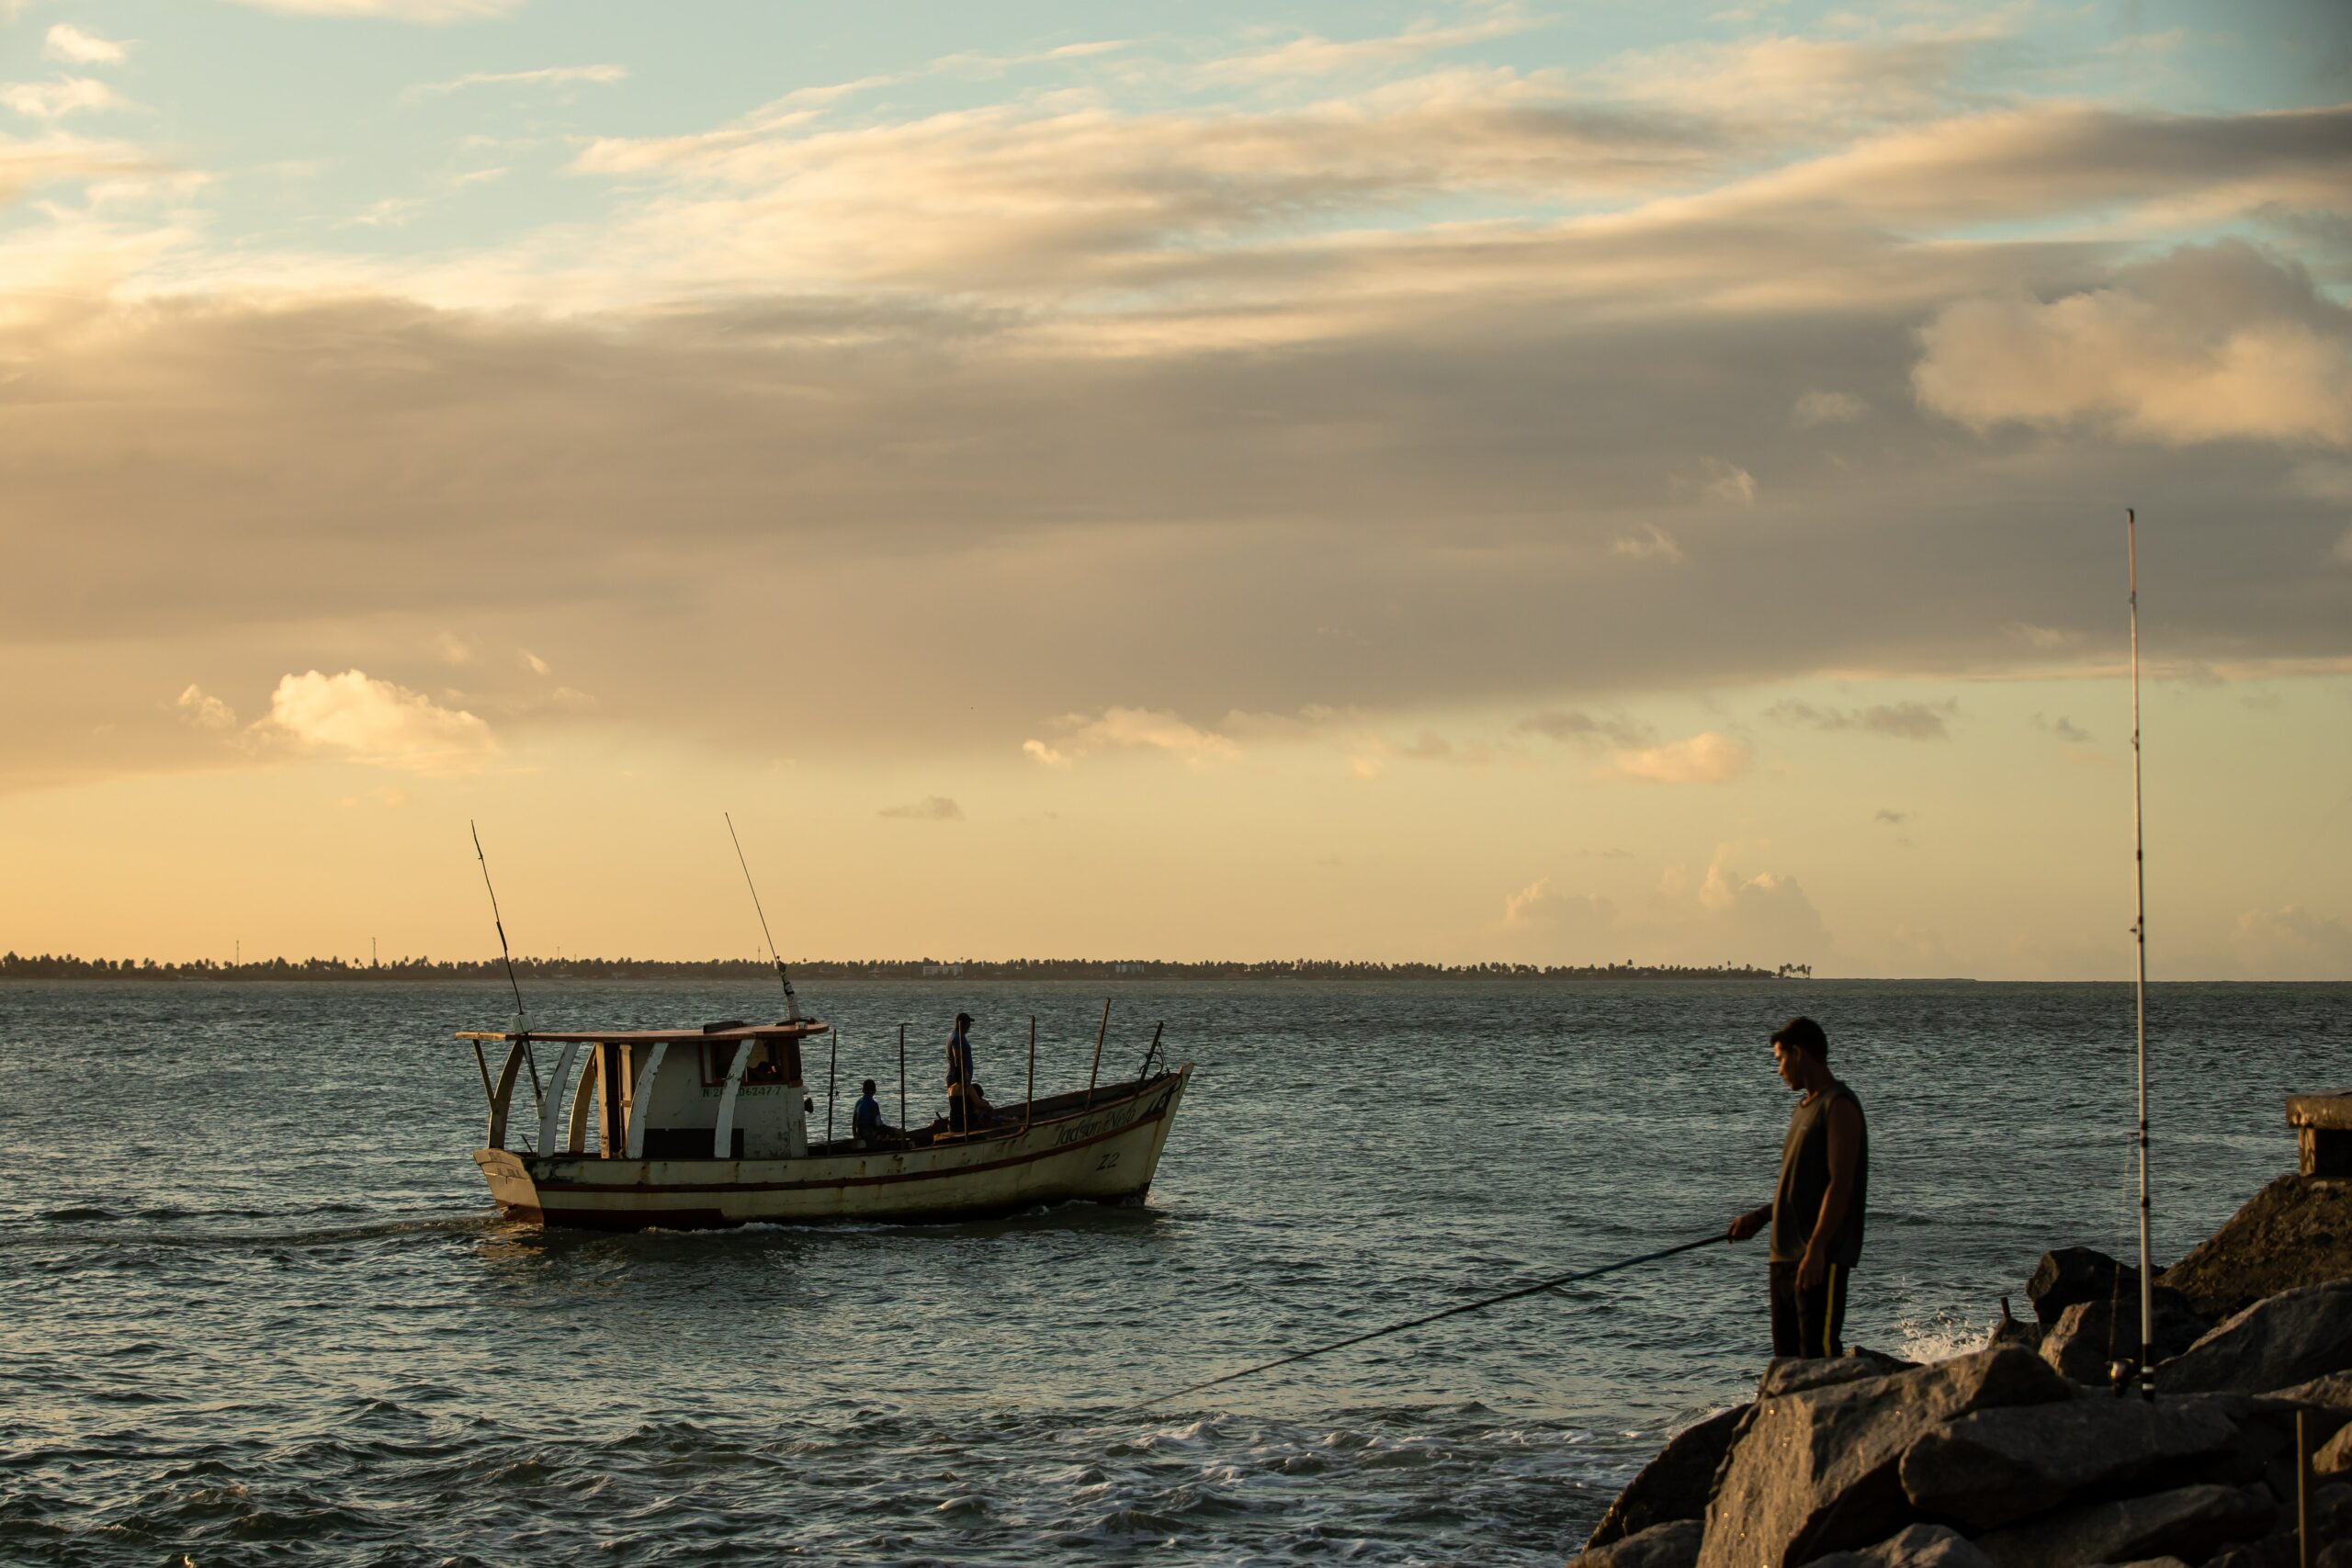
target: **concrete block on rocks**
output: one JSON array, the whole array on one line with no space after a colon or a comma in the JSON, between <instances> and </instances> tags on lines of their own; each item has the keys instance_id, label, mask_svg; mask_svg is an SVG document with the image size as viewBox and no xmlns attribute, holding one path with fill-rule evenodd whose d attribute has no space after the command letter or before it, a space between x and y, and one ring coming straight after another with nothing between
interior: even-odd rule
<instances>
[{"instance_id":1,"label":"concrete block on rocks","mask_svg":"<svg viewBox=\"0 0 2352 1568\"><path fill-rule=\"evenodd\" d=\"M1903 1455L1899 1472L1905 1494L1920 1512L1977 1532L2030 1518L2089 1491L2129 1488L2143 1481L2199 1479L2197 1468L2229 1454L2239 1439L2238 1428L2219 1408L2185 1402L2150 1404L2137 1399L2086 1398L2059 1403L1979 1411L1921 1435Z\"/></svg>"},{"instance_id":2,"label":"concrete block on rocks","mask_svg":"<svg viewBox=\"0 0 2352 1568\"><path fill-rule=\"evenodd\" d=\"M1702 1518L1716 1472L1734 1441L1747 1405L1724 1409L1682 1430L1665 1445L1614 1500L1586 1544L1588 1552L1670 1521Z\"/></svg>"},{"instance_id":3,"label":"concrete block on rocks","mask_svg":"<svg viewBox=\"0 0 2352 1568\"><path fill-rule=\"evenodd\" d=\"M1996 1568L1990 1559L1956 1531L1939 1525L1917 1523L1871 1548L1833 1553L1815 1560L1810 1568Z\"/></svg>"},{"instance_id":4,"label":"concrete block on rocks","mask_svg":"<svg viewBox=\"0 0 2352 1568\"><path fill-rule=\"evenodd\" d=\"M2288 1388L2328 1374L2352 1371L2352 1280L2337 1280L2294 1290L2260 1301L2216 1326L2182 1355L2163 1364L2156 1371L2156 1388L2177 1393L2224 1392L2260 1393Z\"/></svg>"},{"instance_id":5,"label":"concrete block on rocks","mask_svg":"<svg viewBox=\"0 0 2352 1568\"><path fill-rule=\"evenodd\" d=\"M2001 1568L2072 1568L2167 1554L2199 1563L2223 1547L2258 1538L2269 1530L2278 1510L2267 1488L2202 1484L2137 1497L2084 1505L1979 1537L1975 1544Z\"/></svg>"},{"instance_id":6,"label":"concrete block on rocks","mask_svg":"<svg viewBox=\"0 0 2352 1568\"><path fill-rule=\"evenodd\" d=\"M1568 1568L1694 1568L1700 1552L1702 1525L1694 1518L1660 1523L1599 1547L1589 1548L1569 1561Z\"/></svg>"},{"instance_id":7,"label":"concrete block on rocks","mask_svg":"<svg viewBox=\"0 0 2352 1568\"><path fill-rule=\"evenodd\" d=\"M1893 1374L1788 1393L1759 1402L1746 1433L1725 1461L1708 1510L1701 1568L1793 1568L1828 1551L1869 1545L1914 1520L1898 1475L1902 1456L1926 1431L1976 1410L2055 1402L2070 1397L2069 1385L2033 1354L2017 1347L2003 1347Z\"/></svg>"},{"instance_id":8,"label":"concrete block on rocks","mask_svg":"<svg viewBox=\"0 0 2352 1568\"><path fill-rule=\"evenodd\" d=\"M2117 1360L2136 1361L2140 1348L2140 1314L2136 1293L2119 1305L2104 1298L2068 1305L2038 1347L2043 1359L2073 1382L2104 1387L2111 1384L2110 1367ZM2212 1326L2209 1321L2196 1313L2182 1294L2160 1287L2152 1292L2154 1319L2153 1360L2160 1362L2183 1354Z\"/></svg>"}]
</instances>

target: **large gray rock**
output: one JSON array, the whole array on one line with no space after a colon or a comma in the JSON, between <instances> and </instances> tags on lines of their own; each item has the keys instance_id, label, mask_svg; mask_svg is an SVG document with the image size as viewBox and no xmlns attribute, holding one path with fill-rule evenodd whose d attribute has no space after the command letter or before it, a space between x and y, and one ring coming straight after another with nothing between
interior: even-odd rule
<instances>
[{"instance_id":1,"label":"large gray rock","mask_svg":"<svg viewBox=\"0 0 2352 1568\"><path fill-rule=\"evenodd\" d=\"M2136 1292L2119 1306L2105 1298L2077 1303L2067 1307L2040 1342L2040 1353L2046 1361L2074 1382L2103 1387L2111 1384L2110 1365L2117 1360L2137 1361L2140 1340L2140 1311ZM2153 1359L2159 1362L2183 1354L2212 1326L2180 1293L2159 1287L2152 1292L2154 1324Z\"/></svg>"},{"instance_id":2,"label":"large gray rock","mask_svg":"<svg viewBox=\"0 0 2352 1568\"><path fill-rule=\"evenodd\" d=\"M2184 1292L2200 1312L2217 1318L2235 1314L2264 1297L2330 1280L2352 1278L2352 1181L2287 1175L2269 1183L2221 1228L2162 1275L2162 1282Z\"/></svg>"},{"instance_id":3,"label":"large gray rock","mask_svg":"<svg viewBox=\"0 0 2352 1568\"><path fill-rule=\"evenodd\" d=\"M1658 1524L1598 1547L1590 1547L1569 1561L1568 1568L1694 1568L1699 1556L1702 1526L1698 1519L1683 1519Z\"/></svg>"},{"instance_id":4,"label":"large gray rock","mask_svg":"<svg viewBox=\"0 0 2352 1568\"><path fill-rule=\"evenodd\" d=\"M1824 1386L1879 1377L1917 1367L1920 1364L1857 1348L1838 1358L1776 1358L1769 1362L1760 1377L1757 1395L1758 1401Z\"/></svg>"},{"instance_id":5,"label":"large gray rock","mask_svg":"<svg viewBox=\"0 0 2352 1568\"><path fill-rule=\"evenodd\" d=\"M2269 1530L2278 1510L2267 1488L2199 1484L2143 1496L2086 1505L1979 1537L1975 1544L2001 1568L2078 1568L2081 1564L2116 1563L2150 1556L2171 1555L2199 1563L2224 1546L2258 1538Z\"/></svg>"},{"instance_id":6,"label":"large gray rock","mask_svg":"<svg viewBox=\"0 0 2352 1568\"><path fill-rule=\"evenodd\" d=\"M2210 1402L2147 1403L2137 1399L2086 1398L2062 1403L1979 1411L1921 1435L1903 1455L1899 1472L1905 1494L1919 1512L1978 1532L2033 1517L2088 1491L2132 1488L2146 1483L2203 1479L2198 1469L2229 1455L2240 1439L2237 1426Z\"/></svg>"},{"instance_id":7,"label":"large gray rock","mask_svg":"<svg viewBox=\"0 0 2352 1568\"><path fill-rule=\"evenodd\" d=\"M1791 1568L1826 1552L1879 1541L1913 1519L1898 1474L1902 1456L1927 1430L1977 1410L2053 1402L2069 1397L2069 1385L2033 1354L2017 1347L2003 1347L1894 1374L1785 1394L1758 1403L1745 1435L1727 1458L1708 1509L1702 1568Z\"/></svg>"},{"instance_id":8,"label":"large gray rock","mask_svg":"<svg viewBox=\"0 0 2352 1568\"><path fill-rule=\"evenodd\" d=\"M2071 1247L2044 1253L2028 1281L2027 1293L2043 1329L2053 1327L2067 1308L2085 1302L2136 1299L2139 1271L2092 1247Z\"/></svg>"},{"instance_id":9,"label":"large gray rock","mask_svg":"<svg viewBox=\"0 0 2352 1568\"><path fill-rule=\"evenodd\" d=\"M2280 1506L2275 1532L2232 1548L2211 1559L2207 1568L2301 1568L2301 1560L2292 1502ZM2352 1485L2327 1483L2315 1488L2312 1500L2312 1522L2315 1546L2339 1548L2343 1562L2352 1564ZM2313 1560L2318 1568L2324 1568L2329 1561L2324 1551Z\"/></svg>"},{"instance_id":10,"label":"large gray rock","mask_svg":"<svg viewBox=\"0 0 2352 1568\"><path fill-rule=\"evenodd\" d=\"M2156 1369L2155 1387L2161 1393L2231 1392L2255 1393L2283 1389L2328 1374L2352 1370L2352 1280L2340 1280L2297 1289L2259 1302L2213 1328L2188 1351Z\"/></svg>"},{"instance_id":11,"label":"large gray rock","mask_svg":"<svg viewBox=\"0 0 2352 1568\"><path fill-rule=\"evenodd\" d=\"M1917 1523L1872 1547L1858 1551L1836 1552L1815 1560L1810 1568L1996 1568L1991 1560L1957 1532L1944 1526Z\"/></svg>"},{"instance_id":12,"label":"large gray rock","mask_svg":"<svg viewBox=\"0 0 2352 1568\"><path fill-rule=\"evenodd\" d=\"M2313 1460L2313 1471L2324 1475L2334 1475L2352 1472L2352 1425L2340 1430L2316 1451Z\"/></svg>"},{"instance_id":13,"label":"large gray rock","mask_svg":"<svg viewBox=\"0 0 2352 1568\"><path fill-rule=\"evenodd\" d=\"M1589 1551L1675 1520L1698 1520L1703 1517L1716 1470L1733 1443L1748 1406L1733 1406L1681 1430L1661 1449L1613 1501L1585 1546Z\"/></svg>"}]
</instances>

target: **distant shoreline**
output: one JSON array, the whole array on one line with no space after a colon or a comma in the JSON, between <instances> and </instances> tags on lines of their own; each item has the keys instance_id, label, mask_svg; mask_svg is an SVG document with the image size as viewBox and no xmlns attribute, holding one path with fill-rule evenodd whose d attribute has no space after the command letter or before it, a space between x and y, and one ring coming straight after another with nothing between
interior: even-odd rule
<instances>
[{"instance_id":1,"label":"distant shoreline","mask_svg":"<svg viewBox=\"0 0 2352 1568\"><path fill-rule=\"evenodd\" d=\"M1568 967L1503 964L1464 964L1291 960L1199 962L1061 959L990 961L920 959L855 961L811 960L790 963L791 975L819 979L1175 979L1516 980L1538 982L1614 980L1694 981L1810 980L1810 965L1789 964L1777 967L1613 964ZM379 964L315 957L299 961L278 958L232 964L205 960L166 964L152 960L83 959L71 955L0 954L0 980L294 981L503 980L507 971L503 961L407 958ZM533 979L757 979L774 973L766 961L745 959L691 961L516 958L514 974Z\"/></svg>"}]
</instances>

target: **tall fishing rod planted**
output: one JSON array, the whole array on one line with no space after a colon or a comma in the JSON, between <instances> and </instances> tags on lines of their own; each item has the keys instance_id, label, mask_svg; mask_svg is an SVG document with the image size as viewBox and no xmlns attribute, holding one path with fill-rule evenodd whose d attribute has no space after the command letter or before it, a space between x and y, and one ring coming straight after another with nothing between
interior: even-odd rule
<instances>
[{"instance_id":1,"label":"tall fishing rod planted","mask_svg":"<svg viewBox=\"0 0 2352 1568\"><path fill-rule=\"evenodd\" d=\"M2138 1118L2137 1122L2139 1280L2141 1320L2136 1378L2144 1398L2154 1399L2150 1347L2153 1337L2153 1287L2148 1095L2147 1088L2146 951L2139 642L2137 615L2136 551L2136 510L2127 508L2127 560L2132 673L2132 736L2134 850L2135 920L2132 930L2136 950L2135 1008Z\"/></svg>"},{"instance_id":2,"label":"tall fishing rod planted","mask_svg":"<svg viewBox=\"0 0 2352 1568\"><path fill-rule=\"evenodd\" d=\"M722 812L725 819L752 897L768 950L781 985L787 1007L787 1022L800 1022L795 993L780 953L775 944L737 834L731 824L731 814Z\"/></svg>"},{"instance_id":3,"label":"tall fishing rod planted","mask_svg":"<svg viewBox=\"0 0 2352 1568\"><path fill-rule=\"evenodd\" d=\"M531 1048L526 1015L494 890L488 869L477 826L469 819L469 825L493 910L493 921L501 942L502 956L514 1002L514 1032L528 1068L533 1089L535 1109L540 1121L544 1122L546 1114L545 1096Z\"/></svg>"}]
</instances>

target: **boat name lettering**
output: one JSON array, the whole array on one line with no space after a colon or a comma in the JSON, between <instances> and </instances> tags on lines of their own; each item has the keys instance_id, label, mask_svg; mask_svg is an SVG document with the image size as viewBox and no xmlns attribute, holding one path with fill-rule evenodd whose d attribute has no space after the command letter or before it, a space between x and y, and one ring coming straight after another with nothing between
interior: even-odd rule
<instances>
[{"instance_id":1,"label":"boat name lettering","mask_svg":"<svg viewBox=\"0 0 2352 1568\"><path fill-rule=\"evenodd\" d=\"M1119 1114L1091 1117L1064 1126L1058 1132L1054 1146L1058 1147L1087 1139L1125 1124L1132 1114Z\"/></svg>"}]
</instances>

